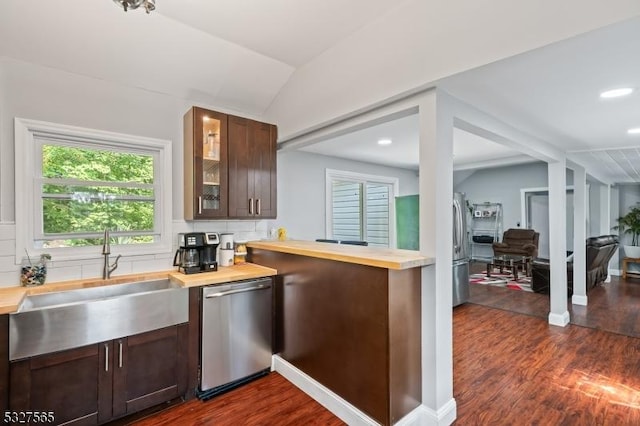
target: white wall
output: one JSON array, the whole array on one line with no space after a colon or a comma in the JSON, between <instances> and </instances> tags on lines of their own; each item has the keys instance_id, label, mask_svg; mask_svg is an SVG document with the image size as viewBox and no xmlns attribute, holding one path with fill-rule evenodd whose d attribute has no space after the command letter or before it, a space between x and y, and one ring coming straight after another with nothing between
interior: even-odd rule
<instances>
[{"instance_id":1,"label":"white wall","mask_svg":"<svg viewBox=\"0 0 640 426\"><path fill-rule=\"evenodd\" d=\"M55 70L0 57L0 286L18 285L18 269L14 260L22 258L22 253L15 253L14 171L14 142L13 119L18 117L163 139L171 140L173 145L173 213L174 225L173 234L194 230L203 231L207 230L238 233L238 238L247 239L263 238L267 233L266 221L214 221L194 224L183 221L182 116L194 104L188 100ZM97 247L95 261L71 262L57 262L54 258L49 270L48 281L56 281L100 276L101 253ZM128 273L172 269L173 252L160 255L122 258L115 275ZM118 254L116 249L112 247L114 255ZM178 242L174 234L174 246ZM220 110L213 106L202 106Z\"/></svg>"},{"instance_id":2,"label":"white wall","mask_svg":"<svg viewBox=\"0 0 640 426\"><path fill-rule=\"evenodd\" d=\"M606 2L591 0L564 0L560 6L555 0L541 0L533 2L514 2L510 0L439 2L420 0L400 1L398 7L344 40L307 64L295 71L266 113L270 120L278 123L281 137L284 141L297 133L349 114L362 108L429 84L435 80L622 20L640 14L640 4L632 0L613 0Z\"/></svg>"},{"instance_id":3,"label":"white wall","mask_svg":"<svg viewBox=\"0 0 640 426\"><path fill-rule=\"evenodd\" d=\"M537 162L526 164L478 170L454 186L454 192L464 192L468 201L472 203L494 202L503 203L503 230L511 228L523 227L527 225L521 222L521 189L528 188L548 187L547 163ZM593 202L594 197L590 196L590 213L599 210L599 202L597 196ZM573 174L572 170L567 170L567 185L573 185ZM568 220L567 231L569 235L573 235L572 217ZM587 235L599 235L599 227L597 231L587 230ZM568 239L568 250L572 248L572 238ZM595 185L591 184L590 188L593 193ZM454 172L454 182L456 175L463 172ZM590 223L594 222L592 217Z\"/></svg>"},{"instance_id":4,"label":"white wall","mask_svg":"<svg viewBox=\"0 0 640 426\"><path fill-rule=\"evenodd\" d=\"M497 202L503 204L503 229L516 228L521 221L521 198L520 190L524 188L547 187L547 164L540 162L526 164L478 170L470 177L454 187L454 192L464 192L469 203ZM459 172L453 172L455 176ZM526 224L520 224L522 228Z\"/></svg>"},{"instance_id":5,"label":"white wall","mask_svg":"<svg viewBox=\"0 0 640 426\"><path fill-rule=\"evenodd\" d=\"M285 227L289 238L314 240L325 236L325 172L326 168L382 176L395 177L399 178L399 195L418 194L418 177L415 171L394 168L342 159L333 157L299 151L278 151L278 219L268 227Z\"/></svg>"}]
</instances>

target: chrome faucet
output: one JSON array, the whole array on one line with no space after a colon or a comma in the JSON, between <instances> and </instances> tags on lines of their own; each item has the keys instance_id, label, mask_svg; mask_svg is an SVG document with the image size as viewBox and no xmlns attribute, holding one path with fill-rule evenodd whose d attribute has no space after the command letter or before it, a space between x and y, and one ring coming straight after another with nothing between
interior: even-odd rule
<instances>
[{"instance_id":1,"label":"chrome faucet","mask_svg":"<svg viewBox=\"0 0 640 426\"><path fill-rule=\"evenodd\" d=\"M118 261L122 255L118 255L113 265L109 264L110 247L109 238L109 233L108 229L105 229L104 234L103 241L102 254L104 257L103 271L102 275L102 279L109 279L111 274L118 266Z\"/></svg>"}]
</instances>

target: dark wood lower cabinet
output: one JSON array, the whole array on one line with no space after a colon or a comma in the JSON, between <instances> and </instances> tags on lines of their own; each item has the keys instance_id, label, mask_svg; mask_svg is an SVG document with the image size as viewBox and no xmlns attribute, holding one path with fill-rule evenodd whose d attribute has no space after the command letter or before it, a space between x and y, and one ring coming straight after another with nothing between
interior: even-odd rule
<instances>
[{"instance_id":1,"label":"dark wood lower cabinet","mask_svg":"<svg viewBox=\"0 0 640 426\"><path fill-rule=\"evenodd\" d=\"M4 413L8 408L9 382L9 315L0 315L0 413Z\"/></svg>"},{"instance_id":2,"label":"dark wood lower cabinet","mask_svg":"<svg viewBox=\"0 0 640 426\"><path fill-rule=\"evenodd\" d=\"M179 326L167 328L114 341L115 357L113 389L113 416L118 417L134 413L143 409L168 401L185 393L187 377L186 371L187 363L183 348L186 348L187 324Z\"/></svg>"},{"instance_id":3,"label":"dark wood lower cabinet","mask_svg":"<svg viewBox=\"0 0 640 426\"><path fill-rule=\"evenodd\" d=\"M74 349L12 362L10 368L10 386L9 409L13 411L48 411L54 413L55 424L94 425L103 423L173 399L185 393L187 380L187 366L186 359L187 323L133 336Z\"/></svg>"},{"instance_id":4,"label":"dark wood lower cabinet","mask_svg":"<svg viewBox=\"0 0 640 426\"><path fill-rule=\"evenodd\" d=\"M18 412L33 411L52 412L55 419L54 424L88 425L97 424L111 418L111 387L112 376L108 349L111 343L103 343L22 360L11 363L10 380L10 410Z\"/></svg>"}]
</instances>

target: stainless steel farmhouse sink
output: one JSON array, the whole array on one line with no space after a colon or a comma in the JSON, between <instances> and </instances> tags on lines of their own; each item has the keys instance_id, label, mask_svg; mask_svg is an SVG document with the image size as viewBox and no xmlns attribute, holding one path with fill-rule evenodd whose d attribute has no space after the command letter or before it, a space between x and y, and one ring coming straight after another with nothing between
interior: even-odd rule
<instances>
[{"instance_id":1,"label":"stainless steel farmhouse sink","mask_svg":"<svg viewBox=\"0 0 640 426\"><path fill-rule=\"evenodd\" d=\"M27 296L16 313L10 314L10 359L14 360L23 358L82 346L149 331L182 323L188 322L188 289L182 288L166 279L162 279L71 290Z\"/></svg>"}]
</instances>

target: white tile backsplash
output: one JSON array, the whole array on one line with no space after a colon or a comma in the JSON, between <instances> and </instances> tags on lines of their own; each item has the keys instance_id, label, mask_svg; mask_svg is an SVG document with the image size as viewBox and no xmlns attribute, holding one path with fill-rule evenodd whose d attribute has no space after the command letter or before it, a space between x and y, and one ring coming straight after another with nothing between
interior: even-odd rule
<instances>
[{"instance_id":1,"label":"white tile backsplash","mask_svg":"<svg viewBox=\"0 0 640 426\"><path fill-rule=\"evenodd\" d=\"M0 245L0 256L15 256L15 239L11 240L6 240L1 242Z\"/></svg>"},{"instance_id":2,"label":"white tile backsplash","mask_svg":"<svg viewBox=\"0 0 640 426\"><path fill-rule=\"evenodd\" d=\"M177 234L181 232L203 232L234 233L234 240L256 240L266 238L270 221L265 220L255 221L227 221L223 220L203 221L194 221L174 220L172 224L172 241L173 251L154 255L129 256L120 258L118 269L113 273L114 276L127 274L168 270L173 269L173 257L178 245ZM63 281L79 279L88 279L101 277L102 273L103 258L97 254L95 258L63 261L53 259L48 264L47 282ZM0 287L7 287L19 285L19 265L15 265L15 223L0 223ZM111 264L115 261L117 253L111 256Z\"/></svg>"},{"instance_id":3,"label":"white tile backsplash","mask_svg":"<svg viewBox=\"0 0 640 426\"><path fill-rule=\"evenodd\" d=\"M152 261L140 262L135 261L131 263L132 273L139 273L159 271L164 271L173 269L172 262L170 262L166 259L157 259Z\"/></svg>"},{"instance_id":4,"label":"white tile backsplash","mask_svg":"<svg viewBox=\"0 0 640 426\"><path fill-rule=\"evenodd\" d=\"M13 240L15 240L16 236L15 228L15 224L11 223L2 223L4 224L0 224L0 241Z\"/></svg>"},{"instance_id":5,"label":"white tile backsplash","mask_svg":"<svg viewBox=\"0 0 640 426\"><path fill-rule=\"evenodd\" d=\"M47 273L47 282L53 282L75 280L83 278L81 275L82 269L80 266L71 266L67 267L48 268Z\"/></svg>"},{"instance_id":6,"label":"white tile backsplash","mask_svg":"<svg viewBox=\"0 0 640 426\"><path fill-rule=\"evenodd\" d=\"M256 221L227 221L228 227L228 231L236 233L237 232L255 232L256 228Z\"/></svg>"},{"instance_id":7,"label":"white tile backsplash","mask_svg":"<svg viewBox=\"0 0 640 426\"><path fill-rule=\"evenodd\" d=\"M19 280L19 271L15 270L17 271L0 272L0 287L12 287L20 285Z\"/></svg>"},{"instance_id":8,"label":"white tile backsplash","mask_svg":"<svg viewBox=\"0 0 640 426\"><path fill-rule=\"evenodd\" d=\"M221 233L228 232L228 223L230 222L224 221L198 221L193 223L192 231L197 232L216 232Z\"/></svg>"},{"instance_id":9,"label":"white tile backsplash","mask_svg":"<svg viewBox=\"0 0 640 426\"><path fill-rule=\"evenodd\" d=\"M12 254L8 256L0 256L0 271L18 271L20 266L15 264L15 258Z\"/></svg>"}]
</instances>

